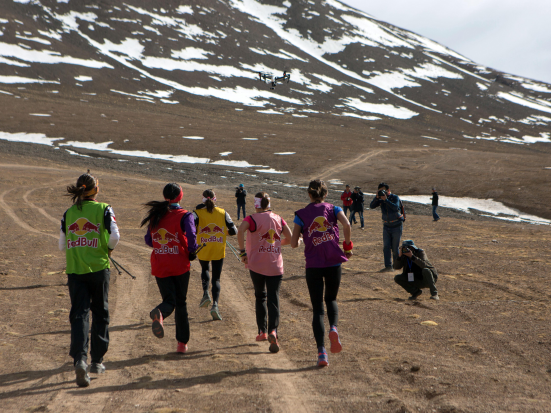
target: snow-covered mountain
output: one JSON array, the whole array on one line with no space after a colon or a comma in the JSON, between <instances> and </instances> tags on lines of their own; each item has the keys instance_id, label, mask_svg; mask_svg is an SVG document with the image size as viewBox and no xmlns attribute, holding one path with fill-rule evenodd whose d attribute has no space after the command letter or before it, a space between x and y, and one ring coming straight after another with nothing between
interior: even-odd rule
<instances>
[{"instance_id":1,"label":"snow-covered mountain","mask_svg":"<svg viewBox=\"0 0 551 414\"><path fill-rule=\"evenodd\" d=\"M180 1L120 0L4 0L0 5L0 104L8 107L18 88L86 98L94 96L171 106L186 106L190 95L218 100L221 107L232 111L253 109L259 113L296 117L326 116L362 119L367 127L380 121L399 129L429 131L427 124L437 125L449 135L458 138L496 140L509 143L551 142L551 86L484 67L429 39L381 21L334 0L184 0ZM278 85L273 91L259 80L259 71L280 76L284 70L291 74L290 83Z\"/></svg>"}]
</instances>

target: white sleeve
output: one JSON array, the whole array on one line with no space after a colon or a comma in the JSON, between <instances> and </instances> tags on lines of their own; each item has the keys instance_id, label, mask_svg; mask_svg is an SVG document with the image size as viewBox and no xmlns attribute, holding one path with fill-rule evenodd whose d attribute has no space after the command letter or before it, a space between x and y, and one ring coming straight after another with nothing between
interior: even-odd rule
<instances>
[{"instance_id":1,"label":"white sleeve","mask_svg":"<svg viewBox=\"0 0 551 414\"><path fill-rule=\"evenodd\" d=\"M115 216L113 209L109 206L107 209L106 214L108 213L110 216L110 235L108 244L108 248L112 250L115 248L118 243L120 239L120 235Z\"/></svg>"},{"instance_id":2,"label":"white sleeve","mask_svg":"<svg viewBox=\"0 0 551 414\"><path fill-rule=\"evenodd\" d=\"M62 229L61 231L60 229L59 245L59 249L62 251L65 250L66 246L66 236Z\"/></svg>"}]
</instances>

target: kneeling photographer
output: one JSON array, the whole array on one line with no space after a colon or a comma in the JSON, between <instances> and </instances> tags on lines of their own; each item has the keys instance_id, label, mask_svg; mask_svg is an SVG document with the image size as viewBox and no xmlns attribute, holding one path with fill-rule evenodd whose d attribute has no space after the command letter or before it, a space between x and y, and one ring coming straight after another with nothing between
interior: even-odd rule
<instances>
[{"instance_id":1,"label":"kneeling photographer","mask_svg":"<svg viewBox=\"0 0 551 414\"><path fill-rule=\"evenodd\" d=\"M398 270L403 269L402 274L396 275L394 279L396 283L405 289L411 295L408 300L414 300L422 294L422 288L429 288L431 293L430 299L439 300L438 292L435 285L438 275L434 266L430 263L424 250L417 247L412 240L404 240L400 249L398 257L394 263L394 269Z\"/></svg>"}]
</instances>

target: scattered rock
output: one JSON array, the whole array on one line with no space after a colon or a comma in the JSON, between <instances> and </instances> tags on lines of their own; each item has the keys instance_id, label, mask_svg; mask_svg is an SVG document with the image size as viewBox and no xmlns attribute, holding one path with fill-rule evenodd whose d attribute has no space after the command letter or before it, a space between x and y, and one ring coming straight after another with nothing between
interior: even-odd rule
<instances>
[{"instance_id":1,"label":"scattered rock","mask_svg":"<svg viewBox=\"0 0 551 414\"><path fill-rule=\"evenodd\" d=\"M411 314L413 315L409 315L406 317L415 319L420 318L420 315L416 314Z\"/></svg>"},{"instance_id":2,"label":"scattered rock","mask_svg":"<svg viewBox=\"0 0 551 414\"><path fill-rule=\"evenodd\" d=\"M411 372L417 372L419 371L421 367L418 365L413 365L410 369Z\"/></svg>"},{"instance_id":3,"label":"scattered rock","mask_svg":"<svg viewBox=\"0 0 551 414\"><path fill-rule=\"evenodd\" d=\"M421 325L428 326L438 326L438 323L437 323L433 321L427 320L428 321L424 321L420 323Z\"/></svg>"}]
</instances>

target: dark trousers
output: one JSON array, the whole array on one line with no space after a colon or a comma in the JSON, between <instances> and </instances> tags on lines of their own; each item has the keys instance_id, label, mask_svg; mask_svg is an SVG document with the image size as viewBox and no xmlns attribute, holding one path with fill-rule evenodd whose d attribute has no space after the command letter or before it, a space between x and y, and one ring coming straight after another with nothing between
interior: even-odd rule
<instances>
[{"instance_id":1,"label":"dark trousers","mask_svg":"<svg viewBox=\"0 0 551 414\"><path fill-rule=\"evenodd\" d=\"M348 212L352 212L352 206L344 206L343 204L343 210L345 217L348 217Z\"/></svg>"},{"instance_id":2,"label":"dark trousers","mask_svg":"<svg viewBox=\"0 0 551 414\"><path fill-rule=\"evenodd\" d=\"M190 336L190 329L187 308L187 295L190 276L189 271L182 275L159 278L155 277L163 301L155 308L160 310L164 320L175 311L176 339L180 342L188 344Z\"/></svg>"},{"instance_id":3,"label":"dark trousers","mask_svg":"<svg viewBox=\"0 0 551 414\"><path fill-rule=\"evenodd\" d=\"M440 218L436 211L437 211L438 206L434 206L434 205L432 206L433 218L435 221L440 219Z\"/></svg>"},{"instance_id":4,"label":"dark trousers","mask_svg":"<svg viewBox=\"0 0 551 414\"><path fill-rule=\"evenodd\" d=\"M392 227L384 225L383 228L383 245L384 261L385 267L391 267L393 264L394 258L398 256L398 249L400 241L402 235L403 225L401 224L396 227Z\"/></svg>"},{"instance_id":5,"label":"dark trousers","mask_svg":"<svg viewBox=\"0 0 551 414\"><path fill-rule=\"evenodd\" d=\"M318 348L324 346L324 307L323 302L325 301L330 326L336 326L338 323L338 308L336 300L341 280L341 266L321 268L306 268L306 279L313 310L313 319L312 323L313 331L316 342ZM325 297L324 294L324 286L325 288Z\"/></svg>"},{"instance_id":6,"label":"dark trousers","mask_svg":"<svg viewBox=\"0 0 551 414\"><path fill-rule=\"evenodd\" d=\"M240 210L242 210L243 216L244 219L246 217L245 206L247 205L243 204L237 204L237 220L241 219L240 218Z\"/></svg>"},{"instance_id":7,"label":"dark trousers","mask_svg":"<svg viewBox=\"0 0 551 414\"><path fill-rule=\"evenodd\" d=\"M109 338L108 326L109 322L108 299L110 276L110 269L105 269L97 272L79 275L73 274L68 274L68 283L71 305L69 317L71 325L71 342L69 354L74 360L75 365L80 360L86 362L87 358L90 334L91 338L90 354L92 362L101 363L105 354L108 350ZM92 323L90 332L89 315L92 311Z\"/></svg>"},{"instance_id":8,"label":"dark trousers","mask_svg":"<svg viewBox=\"0 0 551 414\"><path fill-rule=\"evenodd\" d=\"M360 221L361 226L362 228L364 227L364 223L363 210L355 211L356 210L351 210L350 220L349 220L352 224L352 220L355 224L356 223L356 219L355 217L356 213L358 213Z\"/></svg>"},{"instance_id":9,"label":"dark trousers","mask_svg":"<svg viewBox=\"0 0 551 414\"><path fill-rule=\"evenodd\" d=\"M439 294L435 285L435 281L433 273L430 269L426 268L422 270L423 280L416 280L412 282L408 282L407 274L402 274L396 275L394 279L396 283L406 290L408 293L412 294L416 293L420 289L425 288L429 288L432 296Z\"/></svg>"},{"instance_id":10,"label":"dark trousers","mask_svg":"<svg viewBox=\"0 0 551 414\"><path fill-rule=\"evenodd\" d=\"M256 302L255 301L256 319L259 333L263 332L268 333L278 329L280 313L279 304L279 292L282 280L282 275L276 276L265 276L250 270L250 275L254 286Z\"/></svg>"},{"instance_id":11,"label":"dark trousers","mask_svg":"<svg viewBox=\"0 0 551 414\"><path fill-rule=\"evenodd\" d=\"M220 291L220 278L222 270L223 264L223 258L219 260L207 261L199 260L202 269L201 276L203 291L206 292L208 291L209 285L211 279L209 269L209 264L212 263L212 301L218 303L219 299Z\"/></svg>"}]
</instances>

